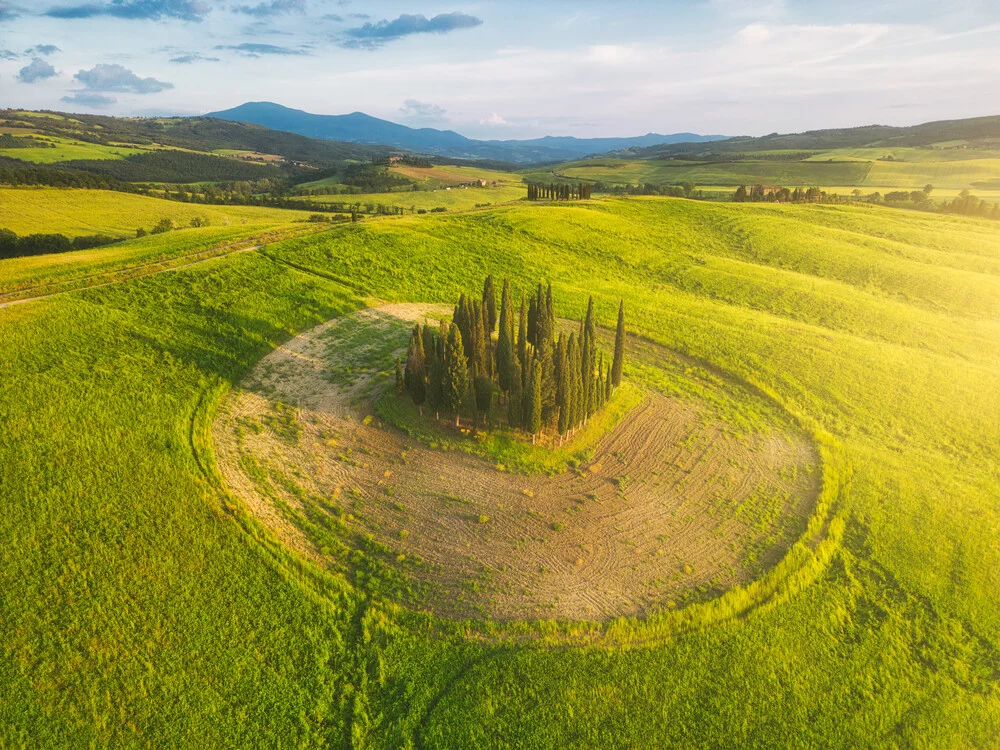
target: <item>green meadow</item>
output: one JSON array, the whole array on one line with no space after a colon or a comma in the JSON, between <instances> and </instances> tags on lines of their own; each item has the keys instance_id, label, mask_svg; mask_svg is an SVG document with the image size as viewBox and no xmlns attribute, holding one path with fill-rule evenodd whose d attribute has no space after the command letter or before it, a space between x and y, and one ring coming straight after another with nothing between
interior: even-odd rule
<instances>
[{"instance_id":1,"label":"green meadow","mask_svg":"<svg viewBox=\"0 0 1000 750\"><path fill-rule=\"evenodd\" d=\"M199 218L211 225L251 225L262 227L308 220L309 212L246 206L226 206L187 204L153 197L110 191L37 187L0 187L0 228L12 230L20 236L35 233L56 233L74 236L104 233L115 236L134 235L138 228L150 229L163 219L170 219L178 226L189 225L192 219Z\"/></svg>"},{"instance_id":2,"label":"green meadow","mask_svg":"<svg viewBox=\"0 0 1000 750\"><path fill-rule=\"evenodd\" d=\"M992 747L1000 735L1000 224L870 206L731 204L652 198L516 205L460 213L345 224L303 237L260 239L261 248L0 310L0 746L402 747ZM217 472L209 430L219 402L266 352L323 321L381 300L450 303L489 273L523 287L551 279L557 307L578 318L592 294L600 320L613 321L620 297L627 303L630 330L740 381L787 413L814 441L822 459L822 490L803 537L780 563L749 585L676 611L603 623L450 621L407 610L362 549L352 550L344 570L323 570L284 547L226 489ZM237 226L170 232L131 254L107 255L101 273ZM44 284L39 258L0 261L0 277ZM866 170L848 162L776 168ZM79 269L116 247L81 255Z\"/></svg>"},{"instance_id":3,"label":"green meadow","mask_svg":"<svg viewBox=\"0 0 1000 750\"><path fill-rule=\"evenodd\" d=\"M523 199L527 193L522 185L507 184L496 187L465 187L443 188L405 192L358 194L324 195L308 196L308 200L320 204L342 203L348 205L359 203L363 206L372 205L398 206L407 211L411 209L428 211L440 207L450 211L464 211L487 205L496 205Z\"/></svg>"},{"instance_id":4,"label":"green meadow","mask_svg":"<svg viewBox=\"0 0 1000 750\"><path fill-rule=\"evenodd\" d=\"M42 135L33 135L33 140L49 143L53 147L14 148L0 149L0 155L41 164L51 164L72 160L93 160L120 159L147 152L155 147L132 145L104 145L54 136Z\"/></svg>"},{"instance_id":5,"label":"green meadow","mask_svg":"<svg viewBox=\"0 0 1000 750\"><path fill-rule=\"evenodd\" d=\"M629 160L603 157L566 163L543 169L535 168L525 171L526 178L534 182L594 180L608 184L678 184L688 181L700 186L734 186L742 184L775 184L789 186L846 186L870 191L874 189L921 189L928 183L937 188L957 191L968 189L976 192L1000 189L996 176L1000 170L1000 155L997 151L953 149L841 149L823 152L806 152L802 160L790 161L764 159L755 161L752 154L742 161Z\"/></svg>"}]
</instances>

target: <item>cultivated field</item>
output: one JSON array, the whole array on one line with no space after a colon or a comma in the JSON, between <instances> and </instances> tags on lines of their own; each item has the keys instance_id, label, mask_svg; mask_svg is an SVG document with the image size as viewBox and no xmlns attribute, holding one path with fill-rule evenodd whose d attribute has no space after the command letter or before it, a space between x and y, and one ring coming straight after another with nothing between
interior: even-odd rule
<instances>
[{"instance_id":1,"label":"cultivated field","mask_svg":"<svg viewBox=\"0 0 1000 750\"><path fill-rule=\"evenodd\" d=\"M611 199L571 205L519 203L483 211L362 222L276 242L250 237L255 247L188 266L0 309L0 497L5 499L0 538L3 703L0 744L41 746L382 747L992 747L1000 733L1000 564L997 456L1000 448L1000 227L994 222L873 207L709 203L670 199ZM611 321L624 296L636 350L625 378L644 395L593 443L591 458L553 477L500 472L477 456L406 440L407 456L390 456L399 435L349 409L324 429L321 408L371 369L354 347L294 403L276 402L301 363L296 337L313 330L322 354L343 352L343 325L371 343L355 316L372 305L452 303L487 273L526 286L550 278L559 311L578 318L593 294L599 321ZM287 482L276 487L269 518L234 481L233 452L211 432L240 403L248 403L244 454L237 470L254 482L276 483L261 467L284 456ZM747 481L809 500L801 511L749 493L745 526L732 502ZM505 546L508 570L477 579L493 541ZM568 582L601 559L585 592L545 587L546 575ZM458 483L474 465L488 490ZM0 265L0 274L21 274L34 258ZM666 437L633 450L637 433ZM655 470L626 467L633 451ZM543 489L572 485L548 503Z\"/></svg>"},{"instance_id":2,"label":"cultivated field","mask_svg":"<svg viewBox=\"0 0 1000 750\"><path fill-rule=\"evenodd\" d=\"M937 188L980 191L1000 189L997 177L1000 172L1000 153L988 151L909 149L844 149L810 154L800 161L761 160L705 162L693 162L681 160L630 160L605 158L570 162L542 170L535 169L524 173L527 180L541 182L572 180L599 181L608 184L678 184L686 181L701 186L731 186L762 183L790 186L849 186L848 192L856 186L869 192L875 189L904 189L917 190L929 183ZM901 160L885 161L880 159L894 154Z\"/></svg>"},{"instance_id":3,"label":"cultivated field","mask_svg":"<svg viewBox=\"0 0 1000 750\"><path fill-rule=\"evenodd\" d=\"M444 165L429 167L418 167L399 165L390 167L389 172L401 175L420 185L422 189L434 189L457 186L467 184L475 180L485 180L503 185L520 185L521 181L520 176L515 173L506 172L454 165Z\"/></svg>"},{"instance_id":4,"label":"cultivated field","mask_svg":"<svg viewBox=\"0 0 1000 750\"><path fill-rule=\"evenodd\" d=\"M458 187L449 189L445 188L407 192L307 196L308 200L318 203L340 203L349 204L398 206L408 212L412 209L429 211L434 208L441 207L449 211L464 211L488 205L494 206L523 199L527 193L523 185L506 184L498 187Z\"/></svg>"},{"instance_id":5,"label":"cultivated field","mask_svg":"<svg viewBox=\"0 0 1000 750\"><path fill-rule=\"evenodd\" d=\"M0 187L0 228L9 229L21 236L36 233L56 233L74 236L104 233L114 236L133 236L138 228L150 229L163 219L170 218L177 226L187 226L195 217L205 220L211 225L241 225L263 227L308 220L309 212L269 208L186 204L157 198L111 191L64 189L40 187Z\"/></svg>"},{"instance_id":6,"label":"cultivated field","mask_svg":"<svg viewBox=\"0 0 1000 750\"><path fill-rule=\"evenodd\" d=\"M635 368L639 389L625 396L631 407L572 469L525 477L448 443L415 440L371 418L378 393L391 389L391 380L380 377L404 349L411 323L429 311L412 305L387 305L309 331L262 360L226 407L213 432L219 465L229 485L276 535L326 568L341 571L350 565L345 553L371 535L375 554L392 572L390 579L408 580L395 593L405 604L451 618L607 620L614 617L643 615L718 594L774 565L803 529L818 490L817 458L808 442L777 412L772 426L748 433L720 421L702 400L669 397L644 382L642 368ZM755 396L734 382L721 389L695 365L655 345L636 341L628 356L650 368L692 380L687 388L709 388L716 400L753 401ZM564 450L578 453L573 440Z\"/></svg>"},{"instance_id":7,"label":"cultivated field","mask_svg":"<svg viewBox=\"0 0 1000 750\"><path fill-rule=\"evenodd\" d=\"M149 146L125 145L108 146L46 135L34 135L32 140L43 141L55 147L20 148L0 149L0 155L41 164L52 164L63 161L76 160L89 160L120 159L129 156L144 153L155 148ZM6 132L3 128L0 132Z\"/></svg>"}]
</instances>

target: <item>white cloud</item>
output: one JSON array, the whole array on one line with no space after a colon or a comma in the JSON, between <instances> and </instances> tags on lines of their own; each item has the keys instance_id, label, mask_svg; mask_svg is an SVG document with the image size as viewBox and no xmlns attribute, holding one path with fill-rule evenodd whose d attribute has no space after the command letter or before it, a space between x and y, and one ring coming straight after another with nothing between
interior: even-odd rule
<instances>
[{"instance_id":1,"label":"white cloud","mask_svg":"<svg viewBox=\"0 0 1000 750\"><path fill-rule=\"evenodd\" d=\"M510 124L499 114L497 112L493 112L487 117L479 120L480 125L495 127L502 127Z\"/></svg>"},{"instance_id":2,"label":"white cloud","mask_svg":"<svg viewBox=\"0 0 1000 750\"><path fill-rule=\"evenodd\" d=\"M772 34L771 30L765 25L761 23L753 23L746 26L737 33L736 37L740 40L749 44L759 44L771 38Z\"/></svg>"}]
</instances>

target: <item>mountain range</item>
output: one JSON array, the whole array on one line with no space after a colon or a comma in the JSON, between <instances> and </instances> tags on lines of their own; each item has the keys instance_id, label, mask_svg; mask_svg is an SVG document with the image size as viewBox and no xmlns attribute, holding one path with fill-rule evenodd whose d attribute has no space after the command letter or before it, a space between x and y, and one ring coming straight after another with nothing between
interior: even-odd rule
<instances>
[{"instance_id":1,"label":"mountain range","mask_svg":"<svg viewBox=\"0 0 1000 750\"><path fill-rule=\"evenodd\" d=\"M414 152L454 158L497 160L523 164L577 159L594 154L679 143L701 143L726 139L721 135L702 135L691 133L658 134L652 133L636 137L610 138L583 138L550 136L525 140L481 140L471 139L451 130L428 128L413 128L358 112L341 115L322 115L289 108L270 102L251 102L227 110L210 113L205 116L223 120L255 124L312 138L362 144L385 145Z\"/></svg>"}]
</instances>

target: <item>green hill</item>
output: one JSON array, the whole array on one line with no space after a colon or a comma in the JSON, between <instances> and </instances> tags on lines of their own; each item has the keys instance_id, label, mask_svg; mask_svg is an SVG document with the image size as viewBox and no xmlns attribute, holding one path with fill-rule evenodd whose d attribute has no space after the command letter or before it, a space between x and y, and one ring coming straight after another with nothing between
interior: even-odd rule
<instances>
[{"instance_id":1,"label":"green hill","mask_svg":"<svg viewBox=\"0 0 1000 750\"><path fill-rule=\"evenodd\" d=\"M349 225L118 282L0 310L0 496L5 501L0 536L1 685L0 744L13 746L400 747L990 747L1000 732L1000 564L997 456L1000 452L1000 240L996 222L861 206L731 204L640 198L566 204L524 204L460 215L422 216ZM591 623L452 621L402 607L393 592L405 582L406 563L357 537L351 490L305 501L342 513L312 519L335 564L322 568L286 546L224 488L209 433L217 405L262 357L298 333L376 301L450 303L487 274L511 278L519 290L550 279L558 309L578 318L593 294L599 318L610 321L624 297L631 331L685 356L718 385L734 379L798 423L822 456L820 500L798 544L754 584L642 619ZM0 261L0 278L20 273L44 293L45 269L21 272L28 260ZM269 429L293 441L295 404L284 404ZM628 477L608 477L621 492L610 511L628 516ZM388 492L373 501L404 519ZM345 452L341 461L363 470L365 455ZM645 553L622 542L622 556ZM561 550L571 567L578 550Z\"/></svg>"}]
</instances>

